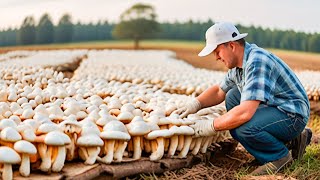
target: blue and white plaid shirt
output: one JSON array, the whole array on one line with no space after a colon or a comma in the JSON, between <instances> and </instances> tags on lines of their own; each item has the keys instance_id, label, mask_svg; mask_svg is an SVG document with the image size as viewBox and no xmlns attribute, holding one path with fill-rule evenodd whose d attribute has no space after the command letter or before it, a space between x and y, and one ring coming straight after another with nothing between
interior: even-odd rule
<instances>
[{"instance_id":1,"label":"blue and white plaid shirt","mask_svg":"<svg viewBox=\"0 0 320 180\"><path fill-rule=\"evenodd\" d=\"M295 113L299 114L305 118L309 119L310 107L308 97L304 88L299 80L292 70L279 58L273 54L261 48L254 44L250 44L246 42L245 47L242 68L234 68L229 70L225 78L220 85L221 89L225 92L227 92L234 87L237 86L241 94L241 101L252 100L258 100L267 105L276 107L280 110L291 113Z\"/></svg>"}]
</instances>

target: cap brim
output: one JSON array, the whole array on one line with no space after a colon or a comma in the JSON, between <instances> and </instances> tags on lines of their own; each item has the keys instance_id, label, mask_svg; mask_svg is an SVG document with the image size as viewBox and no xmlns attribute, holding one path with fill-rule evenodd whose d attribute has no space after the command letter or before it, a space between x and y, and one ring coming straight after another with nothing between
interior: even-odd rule
<instances>
[{"instance_id":1,"label":"cap brim","mask_svg":"<svg viewBox=\"0 0 320 180\"><path fill-rule=\"evenodd\" d=\"M247 36L249 34L247 33L242 33L244 34L240 34L233 39L232 41L235 41L243 38Z\"/></svg>"},{"instance_id":2,"label":"cap brim","mask_svg":"<svg viewBox=\"0 0 320 180\"><path fill-rule=\"evenodd\" d=\"M216 49L217 45L206 45L204 48L204 49L197 55L201 57L209 55L210 53Z\"/></svg>"}]
</instances>

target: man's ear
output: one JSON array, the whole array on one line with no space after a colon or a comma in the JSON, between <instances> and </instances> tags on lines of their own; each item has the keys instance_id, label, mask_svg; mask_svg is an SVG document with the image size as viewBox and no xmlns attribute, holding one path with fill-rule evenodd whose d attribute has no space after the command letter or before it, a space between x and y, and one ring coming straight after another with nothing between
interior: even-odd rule
<instances>
[{"instance_id":1,"label":"man's ear","mask_svg":"<svg viewBox=\"0 0 320 180\"><path fill-rule=\"evenodd\" d=\"M229 45L233 52L236 50L237 43L236 45L237 42L232 41L228 43L230 44Z\"/></svg>"}]
</instances>

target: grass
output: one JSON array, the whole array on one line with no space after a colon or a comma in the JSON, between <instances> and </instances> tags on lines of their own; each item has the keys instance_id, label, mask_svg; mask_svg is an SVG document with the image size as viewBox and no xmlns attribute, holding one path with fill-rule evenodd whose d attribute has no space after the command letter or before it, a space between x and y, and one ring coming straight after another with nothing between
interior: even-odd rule
<instances>
[{"instance_id":1,"label":"grass","mask_svg":"<svg viewBox=\"0 0 320 180\"><path fill-rule=\"evenodd\" d=\"M312 144L306 148L306 152L302 160L298 161L294 161L290 167L286 168L284 172L287 176L294 177L298 179L320 179L320 144Z\"/></svg>"},{"instance_id":2,"label":"grass","mask_svg":"<svg viewBox=\"0 0 320 180\"><path fill-rule=\"evenodd\" d=\"M301 160L297 160L293 161L293 163L284 169L280 171L282 178L286 177L290 177L298 179L304 179L313 180L320 179L320 144L312 144L308 146L307 145L306 152ZM235 176L236 179L246 179L245 177L250 173L249 168L250 167L244 167L239 169ZM270 176L269 179L273 179Z\"/></svg>"},{"instance_id":3,"label":"grass","mask_svg":"<svg viewBox=\"0 0 320 180\"><path fill-rule=\"evenodd\" d=\"M27 49L62 49L67 48L65 49L74 48L81 48L96 49L109 48L132 49L134 44L133 41L127 40L111 40L107 41L94 41L84 42L62 43L49 44L39 45L33 45L17 46L13 46L1 47L0 49L4 50ZM199 49L203 47L205 43L198 41L185 41L179 40L181 41L171 40L142 40L144 41L140 41L140 48L143 49L153 49L155 48L160 49L181 48L181 47L186 48L194 48Z\"/></svg>"}]
</instances>

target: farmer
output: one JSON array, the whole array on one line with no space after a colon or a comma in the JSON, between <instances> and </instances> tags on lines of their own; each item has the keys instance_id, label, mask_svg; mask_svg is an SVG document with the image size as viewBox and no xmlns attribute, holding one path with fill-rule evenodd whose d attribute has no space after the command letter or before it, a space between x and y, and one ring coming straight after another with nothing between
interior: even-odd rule
<instances>
[{"instance_id":1,"label":"farmer","mask_svg":"<svg viewBox=\"0 0 320 180\"><path fill-rule=\"evenodd\" d=\"M209 88L184 106L172 113L180 114L180 118L185 118L188 114L195 113L202 108L213 106L222 103L225 99L227 113L215 119L197 121L193 126L196 136L207 136L214 135L216 131L229 130L233 138L241 143L250 154L252 154L261 165L250 174L255 175L261 175L270 173L276 173L283 167L294 159L301 158L305 151L306 146L310 143L312 133L310 129L305 127L309 118L310 106L306 92L300 81L291 69L278 57L254 44L247 43L244 39L247 35L247 33L240 34L238 30L233 24L225 22L221 22L213 25L206 32L206 45L203 50L199 53L199 56L205 56L212 53L216 59L224 63L229 70L224 79L219 85L215 85ZM289 151L289 142L291 145L291 154Z\"/></svg>"}]
</instances>

